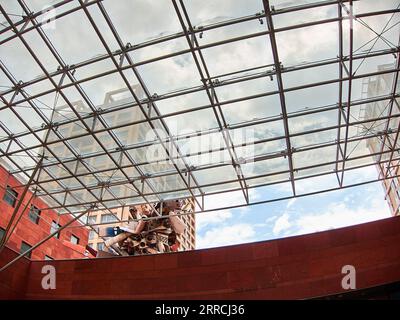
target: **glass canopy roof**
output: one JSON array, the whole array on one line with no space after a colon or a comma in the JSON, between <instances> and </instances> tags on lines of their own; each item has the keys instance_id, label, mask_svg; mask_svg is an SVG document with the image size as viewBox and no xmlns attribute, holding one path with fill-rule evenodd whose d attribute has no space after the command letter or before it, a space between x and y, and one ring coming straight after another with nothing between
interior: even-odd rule
<instances>
[{"instance_id":1,"label":"glass canopy roof","mask_svg":"<svg viewBox=\"0 0 400 320\"><path fill-rule=\"evenodd\" d=\"M93 207L106 210L126 205L155 202L159 200L195 197L199 212L205 211L204 198L221 193L241 192L244 200L238 206L273 201L371 182L357 173L362 168L382 163L379 179L391 176L399 158L398 138L399 126L398 80L399 64L399 1L337 1L333 0L307 1L204 1L197 0L149 1L87 1L1 0L0 51L0 162L22 180L60 214L79 213ZM251 197L252 188L276 188L287 190L283 197ZM301 187L307 179L315 182L312 189ZM326 183L318 183L320 177L326 177Z\"/></svg>"}]
</instances>

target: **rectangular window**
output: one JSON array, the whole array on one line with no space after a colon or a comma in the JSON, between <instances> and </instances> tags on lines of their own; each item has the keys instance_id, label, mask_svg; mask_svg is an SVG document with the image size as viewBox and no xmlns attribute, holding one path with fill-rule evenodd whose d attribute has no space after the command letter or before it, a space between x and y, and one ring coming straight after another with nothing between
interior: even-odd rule
<instances>
[{"instance_id":1,"label":"rectangular window","mask_svg":"<svg viewBox=\"0 0 400 320\"><path fill-rule=\"evenodd\" d=\"M33 205L32 204L28 215L30 220L34 223L36 224L40 223L39 222L41 211L35 206Z\"/></svg>"},{"instance_id":2,"label":"rectangular window","mask_svg":"<svg viewBox=\"0 0 400 320\"><path fill-rule=\"evenodd\" d=\"M71 235L71 243L75 244L79 244L79 238L74 235Z\"/></svg>"},{"instance_id":3,"label":"rectangular window","mask_svg":"<svg viewBox=\"0 0 400 320\"><path fill-rule=\"evenodd\" d=\"M52 257L45 255L45 260L54 260Z\"/></svg>"},{"instance_id":4,"label":"rectangular window","mask_svg":"<svg viewBox=\"0 0 400 320\"><path fill-rule=\"evenodd\" d=\"M3 200L7 203L13 207L15 207L16 202L18 195L18 193L9 186L7 186L6 189L5 193L3 197Z\"/></svg>"},{"instance_id":5,"label":"rectangular window","mask_svg":"<svg viewBox=\"0 0 400 320\"><path fill-rule=\"evenodd\" d=\"M5 230L2 228L0 228L0 241L2 239L5 233Z\"/></svg>"},{"instance_id":6,"label":"rectangular window","mask_svg":"<svg viewBox=\"0 0 400 320\"><path fill-rule=\"evenodd\" d=\"M100 243L98 243L97 247L97 251L98 250L104 251L104 243L102 242Z\"/></svg>"},{"instance_id":7,"label":"rectangular window","mask_svg":"<svg viewBox=\"0 0 400 320\"><path fill-rule=\"evenodd\" d=\"M89 233L89 240L92 240L96 238L96 232L93 230L92 229Z\"/></svg>"},{"instance_id":8,"label":"rectangular window","mask_svg":"<svg viewBox=\"0 0 400 320\"><path fill-rule=\"evenodd\" d=\"M119 220L112 214L105 214L101 216L101 223L111 223L116 222Z\"/></svg>"},{"instance_id":9,"label":"rectangular window","mask_svg":"<svg viewBox=\"0 0 400 320\"><path fill-rule=\"evenodd\" d=\"M61 226L54 221L52 221L51 228L50 232L51 234L58 230ZM53 236L59 239L60 235L60 234L61 233L58 233Z\"/></svg>"},{"instance_id":10,"label":"rectangular window","mask_svg":"<svg viewBox=\"0 0 400 320\"><path fill-rule=\"evenodd\" d=\"M32 246L26 243L27 242L22 242L21 244L20 253L23 253L29 250L29 248L30 250ZM26 257L31 258L31 251L30 253L26 255Z\"/></svg>"},{"instance_id":11,"label":"rectangular window","mask_svg":"<svg viewBox=\"0 0 400 320\"><path fill-rule=\"evenodd\" d=\"M91 225L91 224L95 224L97 219L97 216L89 216L87 222L87 223Z\"/></svg>"}]
</instances>

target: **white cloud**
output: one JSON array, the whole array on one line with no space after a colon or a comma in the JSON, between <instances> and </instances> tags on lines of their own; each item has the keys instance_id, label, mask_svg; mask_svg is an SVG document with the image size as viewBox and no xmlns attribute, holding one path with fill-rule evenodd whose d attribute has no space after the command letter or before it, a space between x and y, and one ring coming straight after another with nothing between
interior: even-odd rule
<instances>
[{"instance_id":1,"label":"white cloud","mask_svg":"<svg viewBox=\"0 0 400 320\"><path fill-rule=\"evenodd\" d=\"M245 204L245 200L243 195L241 191L236 192L222 193L220 194L208 196L205 197L205 209L211 209L232 206L236 205ZM196 216L196 225L197 231L201 231L207 226L215 226L219 224L224 223L232 217L232 209L227 209L223 210L220 210L208 212L200 213ZM255 189L251 189L249 192L249 195L256 199L259 195ZM249 211L249 207L241 207L237 209L242 213ZM198 207L196 210L200 210Z\"/></svg>"},{"instance_id":2,"label":"white cloud","mask_svg":"<svg viewBox=\"0 0 400 320\"><path fill-rule=\"evenodd\" d=\"M315 232L337 228L358 224L381 219L389 217L388 209L386 205L383 201L378 202L373 200L370 208L363 207L353 208L348 207L346 203L337 203L331 206L326 212L319 214L313 214L302 216L295 222L297 228L296 234L302 234Z\"/></svg>"},{"instance_id":3,"label":"white cloud","mask_svg":"<svg viewBox=\"0 0 400 320\"><path fill-rule=\"evenodd\" d=\"M276 235L280 234L281 232L290 228L291 227L291 223L289 221L289 214L286 212L276 220L273 230L273 234Z\"/></svg>"},{"instance_id":4,"label":"white cloud","mask_svg":"<svg viewBox=\"0 0 400 320\"><path fill-rule=\"evenodd\" d=\"M291 207L297 199L296 198L292 198L291 201L290 199L286 207L287 209Z\"/></svg>"},{"instance_id":5,"label":"white cloud","mask_svg":"<svg viewBox=\"0 0 400 320\"><path fill-rule=\"evenodd\" d=\"M272 216L266 219L265 222L266 223L268 224L269 223L277 219L278 217L279 216L276 215Z\"/></svg>"},{"instance_id":6,"label":"white cloud","mask_svg":"<svg viewBox=\"0 0 400 320\"><path fill-rule=\"evenodd\" d=\"M296 217L292 216L290 222L288 213L286 212L276 220L273 230L274 235L286 236L310 233L359 224L390 217L390 213L386 204L381 197L381 194L373 194L368 198L364 199L364 202L354 207L354 203L343 202L327 203L327 209L322 212L316 212L307 214L297 215Z\"/></svg>"},{"instance_id":7,"label":"white cloud","mask_svg":"<svg viewBox=\"0 0 400 320\"><path fill-rule=\"evenodd\" d=\"M232 214L231 210L222 210L218 211L208 212L198 214L196 217L196 227L197 231L200 231L205 227L209 225L215 225L223 222L231 218Z\"/></svg>"},{"instance_id":8,"label":"white cloud","mask_svg":"<svg viewBox=\"0 0 400 320\"><path fill-rule=\"evenodd\" d=\"M197 236L197 249L205 248L236 244L250 242L255 241L255 237L256 233L252 225L248 224L236 224L220 228L217 227L210 230L205 233L204 236Z\"/></svg>"}]
</instances>

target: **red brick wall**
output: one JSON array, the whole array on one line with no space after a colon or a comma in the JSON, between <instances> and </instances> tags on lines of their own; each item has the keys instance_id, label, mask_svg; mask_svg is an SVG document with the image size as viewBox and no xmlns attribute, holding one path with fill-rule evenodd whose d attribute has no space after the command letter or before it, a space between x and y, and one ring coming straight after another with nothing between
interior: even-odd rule
<instances>
[{"instance_id":1,"label":"red brick wall","mask_svg":"<svg viewBox=\"0 0 400 320\"><path fill-rule=\"evenodd\" d=\"M35 261L31 262L26 298L34 299L119 299L298 299L325 296L339 293L344 291L341 287L342 274L341 269L343 265L352 264L357 270L357 289L372 287L400 280L400 216L379 221L350 227L283 239L241 245L160 255L96 259L54 261L50 262L57 269L57 289L45 291L40 286L42 276L41 269L45 262Z\"/></svg>"},{"instance_id":2,"label":"red brick wall","mask_svg":"<svg viewBox=\"0 0 400 320\"><path fill-rule=\"evenodd\" d=\"M29 219L28 215L30 204L28 207L9 240L7 246L19 253L22 241L32 246L50 234L51 220L58 221L58 217L57 213L51 210L43 210L48 206L38 198L34 198L32 202L35 206L42 210L38 225ZM68 228L60 232L60 239L54 238L49 240L32 252L31 259L35 260L42 259L47 255L55 259L70 258L84 258L82 254L63 245L62 240L70 241L72 233L80 239L79 244L85 246L88 241L88 230L85 228ZM20 197L23 191L22 184L14 177L9 174L6 169L0 165L0 227L5 229L10 218L13 212L14 208L3 200L6 186L8 185L13 188L18 192ZM72 219L70 215L61 215L58 223L62 226ZM31 192L27 192L25 199L19 210L19 214L23 210L25 203L31 198ZM71 225L79 226L80 222L75 222Z\"/></svg>"}]
</instances>

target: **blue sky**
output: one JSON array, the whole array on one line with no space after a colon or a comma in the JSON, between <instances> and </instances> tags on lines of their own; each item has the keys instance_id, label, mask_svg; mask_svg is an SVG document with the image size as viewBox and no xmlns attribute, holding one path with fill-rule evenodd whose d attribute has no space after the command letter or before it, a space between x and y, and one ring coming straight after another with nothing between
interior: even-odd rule
<instances>
[{"instance_id":1,"label":"blue sky","mask_svg":"<svg viewBox=\"0 0 400 320\"><path fill-rule=\"evenodd\" d=\"M196 216L197 222L197 249L265 240L315 232L357 224L380 219L390 217L390 211L384 196L383 187L379 181L361 186L308 196L282 201L236 209L216 211L209 213L201 213ZM241 194L226 196L222 195L209 201L209 206L218 206L239 203ZM278 187L261 190L257 190L253 197L263 199L270 197L275 197L285 194L286 190ZM376 174L375 168L371 167L364 170L366 177Z\"/></svg>"}]
</instances>

